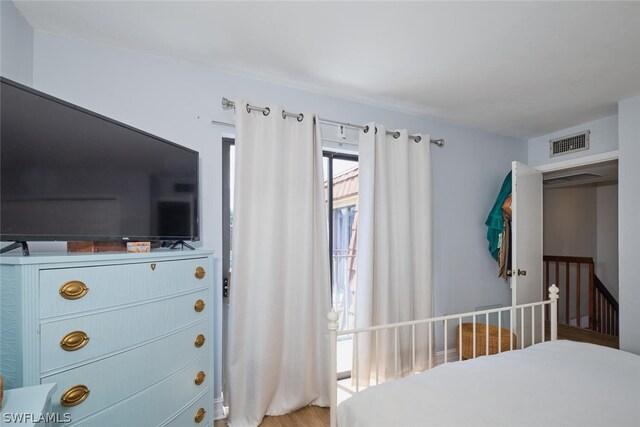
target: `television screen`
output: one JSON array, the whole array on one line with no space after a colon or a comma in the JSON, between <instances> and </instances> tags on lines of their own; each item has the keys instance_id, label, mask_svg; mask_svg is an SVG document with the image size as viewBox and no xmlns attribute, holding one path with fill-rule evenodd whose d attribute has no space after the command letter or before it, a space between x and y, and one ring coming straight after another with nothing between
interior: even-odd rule
<instances>
[{"instance_id":1,"label":"television screen","mask_svg":"<svg viewBox=\"0 0 640 427\"><path fill-rule=\"evenodd\" d=\"M65 241L114 240L199 240L198 209L198 152L186 148L8 80L2 77L0 95L0 239L4 241L55 240Z\"/></svg>"}]
</instances>

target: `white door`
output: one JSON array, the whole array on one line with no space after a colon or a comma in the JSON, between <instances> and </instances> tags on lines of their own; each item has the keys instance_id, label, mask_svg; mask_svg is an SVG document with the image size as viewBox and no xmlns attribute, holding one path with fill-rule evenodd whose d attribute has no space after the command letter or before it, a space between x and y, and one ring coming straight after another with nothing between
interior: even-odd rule
<instances>
[{"instance_id":1,"label":"white door","mask_svg":"<svg viewBox=\"0 0 640 427\"><path fill-rule=\"evenodd\" d=\"M543 206L542 173L524 164L514 161L512 165L512 274L511 278L512 304L516 305L542 301L543 247ZM516 333L518 337L518 348L523 342L525 347L531 344L531 338L532 316L531 309L525 309L524 314L519 310L513 314L515 318ZM536 341L540 339L540 308L534 314L536 329Z\"/></svg>"}]
</instances>

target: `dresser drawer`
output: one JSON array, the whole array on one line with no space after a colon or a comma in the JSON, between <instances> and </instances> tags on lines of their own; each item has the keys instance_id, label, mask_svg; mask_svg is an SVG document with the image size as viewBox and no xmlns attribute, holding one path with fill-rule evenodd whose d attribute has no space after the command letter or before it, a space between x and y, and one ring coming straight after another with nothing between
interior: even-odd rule
<instances>
[{"instance_id":1,"label":"dresser drawer","mask_svg":"<svg viewBox=\"0 0 640 427\"><path fill-rule=\"evenodd\" d=\"M193 345L194 336L209 330L208 321L204 320L172 335L102 360L54 375L42 378L41 383L57 383L57 389L53 397L54 410L71 414L72 420L77 420L118 402L148 388L158 381L179 371L185 371L183 375L189 377L180 386L187 396L194 396L208 387L212 382L213 372L208 371L210 354L205 347L197 348ZM70 407L62 407L61 397L76 385L85 385L89 390L88 397L80 404ZM195 381L201 370L205 375L198 386Z\"/></svg>"},{"instance_id":2,"label":"dresser drawer","mask_svg":"<svg viewBox=\"0 0 640 427\"><path fill-rule=\"evenodd\" d=\"M161 425L161 427L191 427L208 426L212 421L213 413L212 415L213 410L211 393L206 393L198 398L198 399L175 417ZM201 417L198 415L201 410L206 411ZM195 421L197 416L198 416L199 421Z\"/></svg>"},{"instance_id":3,"label":"dresser drawer","mask_svg":"<svg viewBox=\"0 0 640 427\"><path fill-rule=\"evenodd\" d=\"M193 372L207 368L209 362L204 358L145 390L93 416L81 420L71 425L88 427L139 426L158 426L178 413L195 399L199 397L198 402L201 402L206 411L205 417L198 426L206 425L205 422L210 422L212 403L210 388L193 389Z\"/></svg>"},{"instance_id":4,"label":"dresser drawer","mask_svg":"<svg viewBox=\"0 0 640 427\"><path fill-rule=\"evenodd\" d=\"M136 305L104 312L61 320L41 323L41 351L40 355L42 376L49 375L51 371L72 366L76 364L111 355L116 352L138 345L204 319L208 319L211 308L208 289L144 304ZM77 345L76 350L70 351L64 350L61 344L63 340ZM206 303L200 312L195 309L198 299ZM82 347L82 339L77 337L81 333L89 337ZM206 332L201 332L206 339L210 339L209 327L207 323ZM191 340L193 346L194 335Z\"/></svg>"},{"instance_id":5,"label":"dresser drawer","mask_svg":"<svg viewBox=\"0 0 640 427\"><path fill-rule=\"evenodd\" d=\"M41 270L40 275L40 313L42 319L61 315L66 315L154 298L207 287L211 281L213 271L208 258L196 258L192 259L167 261L153 261L142 263Z\"/></svg>"}]
</instances>

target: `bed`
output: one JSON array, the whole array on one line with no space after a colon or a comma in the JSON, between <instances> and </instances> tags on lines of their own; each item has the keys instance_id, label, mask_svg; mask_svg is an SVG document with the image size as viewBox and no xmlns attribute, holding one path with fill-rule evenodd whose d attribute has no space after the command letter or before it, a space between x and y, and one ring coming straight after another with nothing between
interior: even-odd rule
<instances>
[{"instance_id":1,"label":"bed","mask_svg":"<svg viewBox=\"0 0 640 427\"><path fill-rule=\"evenodd\" d=\"M640 426L640 356L625 352L595 345L561 340L557 340L557 294L552 291L551 300L528 305L533 314L539 305L541 314L545 306L549 306L549 326L551 340L537 343L518 351L505 351L498 354L459 362L442 364L427 371L360 390L337 406L335 375L333 375L331 423L342 427L379 426ZM539 326L545 330L545 316L540 316L540 322L532 321L527 327ZM464 313L472 316L474 321L488 312ZM524 314L517 316L519 306L508 308L521 320L525 319ZM435 323L433 319L426 319L420 322ZM518 332L524 332L523 321Z\"/></svg>"}]
</instances>

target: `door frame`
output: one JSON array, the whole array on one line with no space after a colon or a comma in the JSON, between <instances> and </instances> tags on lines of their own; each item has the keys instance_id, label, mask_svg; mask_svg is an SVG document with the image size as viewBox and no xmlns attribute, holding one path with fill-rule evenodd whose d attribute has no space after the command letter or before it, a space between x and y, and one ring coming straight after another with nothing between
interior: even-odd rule
<instances>
[{"instance_id":1,"label":"door frame","mask_svg":"<svg viewBox=\"0 0 640 427\"><path fill-rule=\"evenodd\" d=\"M612 151L586 156L576 158L564 161L554 162L536 166L529 165L543 173L556 171L605 162L613 160L618 160L619 156L619 151L617 150Z\"/></svg>"}]
</instances>

